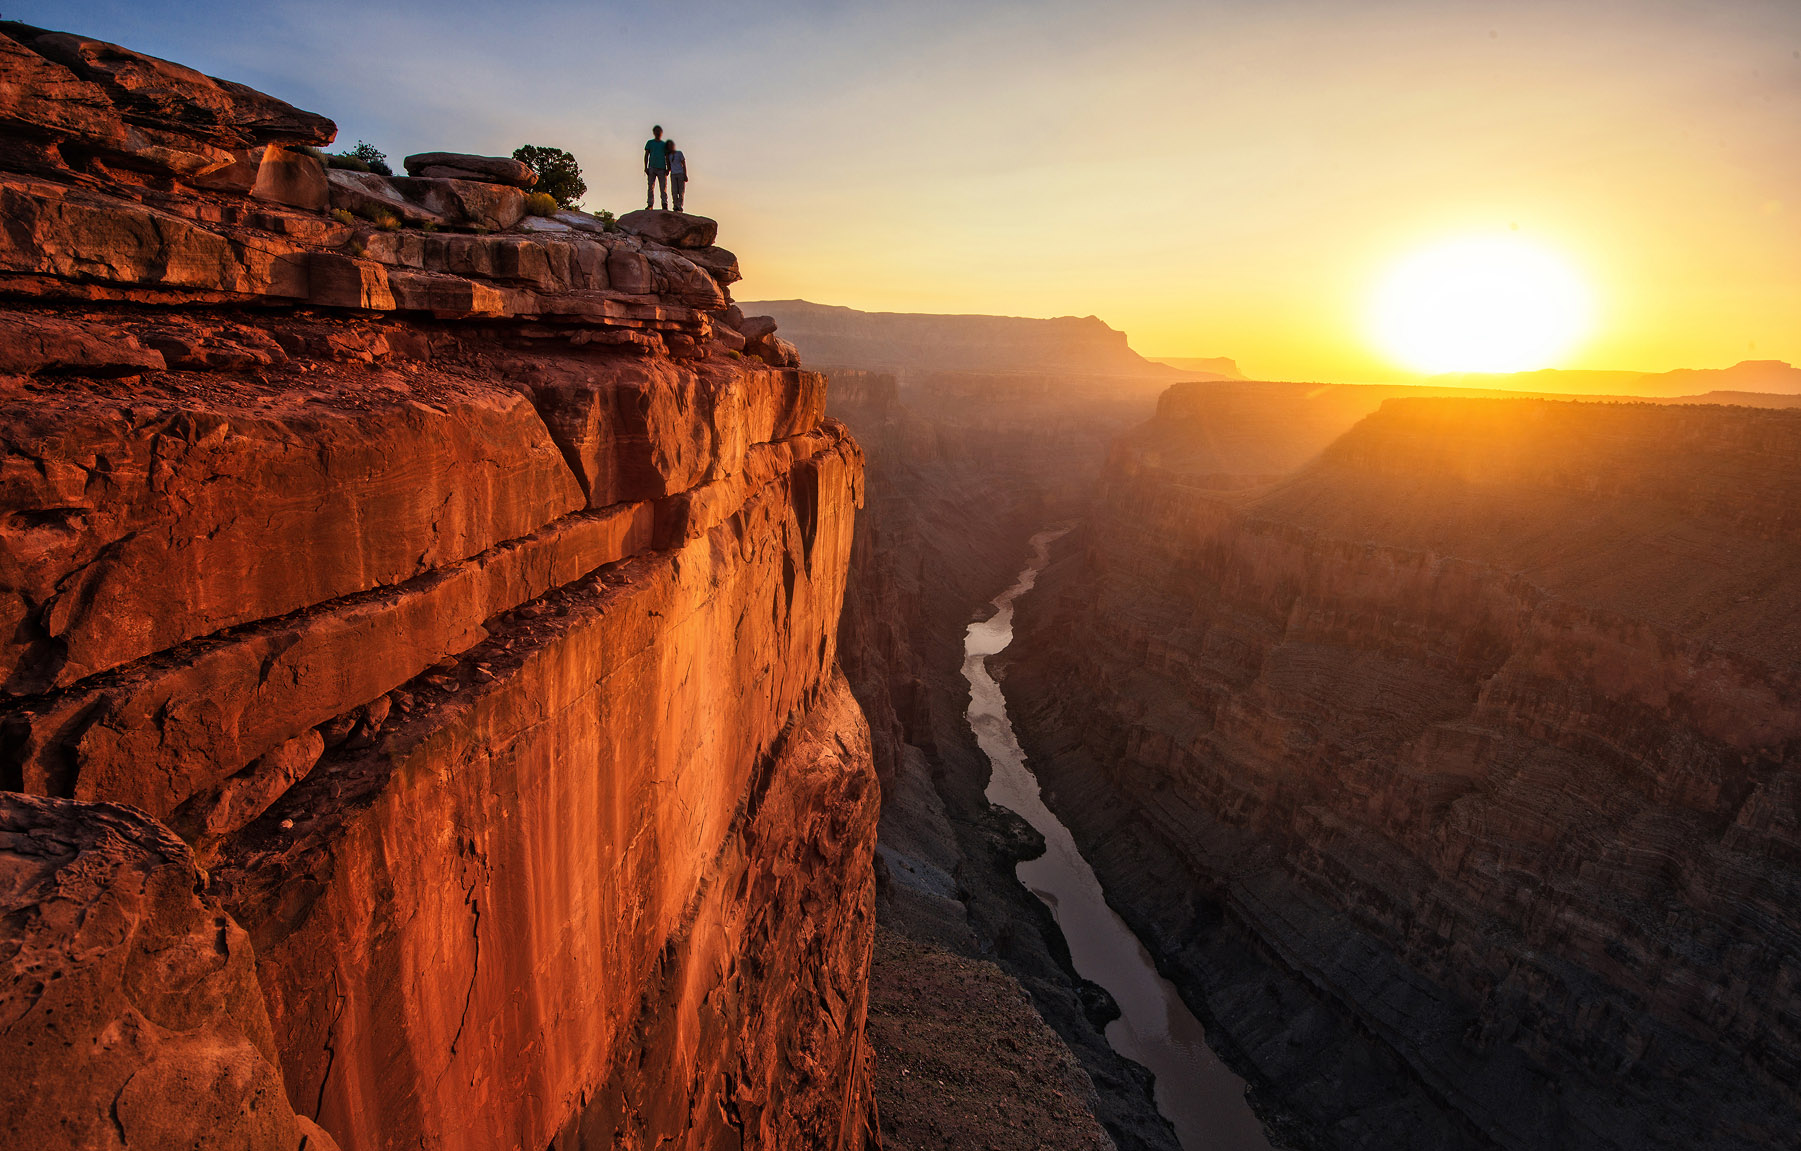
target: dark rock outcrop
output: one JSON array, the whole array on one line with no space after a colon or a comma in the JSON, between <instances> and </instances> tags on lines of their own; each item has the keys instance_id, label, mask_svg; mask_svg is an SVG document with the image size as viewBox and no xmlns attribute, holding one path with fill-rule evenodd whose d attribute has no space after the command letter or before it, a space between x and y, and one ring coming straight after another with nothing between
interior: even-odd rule
<instances>
[{"instance_id":1,"label":"dark rock outcrop","mask_svg":"<svg viewBox=\"0 0 1801 1151\"><path fill-rule=\"evenodd\" d=\"M1113 902L1159 955L1238 1068L1322 1147L1753 1147L1782 1141L1797 1121L1801 864L1794 804L1801 782L1800 413L1739 408L1468 399L1391 400L1288 476L1259 483L1274 449L1240 442L1246 473L1222 466L1220 431L1244 427L1245 389L1192 385L1166 398L1157 421L1121 443L1106 479L1104 504L1022 606L1007 682L1014 718L1050 801L1094 862ZM1285 394L1276 390L1264 433L1281 441Z\"/></svg>"}]
</instances>

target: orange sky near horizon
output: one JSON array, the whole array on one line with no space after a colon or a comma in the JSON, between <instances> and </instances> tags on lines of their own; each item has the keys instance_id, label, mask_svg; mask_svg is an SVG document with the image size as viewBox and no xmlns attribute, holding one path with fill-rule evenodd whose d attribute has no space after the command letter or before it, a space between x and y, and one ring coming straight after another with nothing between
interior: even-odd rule
<instances>
[{"instance_id":1,"label":"orange sky near horizon","mask_svg":"<svg viewBox=\"0 0 1801 1151\"><path fill-rule=\"evenodd\" d=\"M867 173L866 212L835 211L829 184L803 193L815 226L761 253L748 243L749 293L765 299L793 296L880 310L1099 314L1148 356L1233 356L1250 375L1360 381L1414 378L1370 338L1370 296L1390 266L1411 252L1462 236L1516 235L1560 254L1591 287L1596 309L1591 336L1550 367L1659 371L1773 358L1801 363L1801 151L1792 146L1801 108L1801 4L1785 15L1770 4L1631 23L1610 6L1377 5L1391 17L1325 12L1289 23L1248 15L1209 36L1201 26L1070 49L1054 79L1027 68L1027 86L984 92L970 124L998 123L996 163L973 172L948 164L899 182ZM1084 92L1087 107L1031 141L1029 107L1059 90ZM895 154L925 147L932 128L951 139L969 104L958 100L912 142L894 141ZM1144 140L1142 159L1123 165L1116 150L1127 137Z\"/></svg>"},{"instance_id":2,"label":"orange sky near horizon","mask_svg":"<svg viewBox=\"0 0 1801 1151\"><path fill-rule=\"evenodd\" d=\"M1512 235L1559 254L1591 288L1595 309L1591 334L1549 367L1653 371L1801 357L1801 6L1793 0L1150 0L1111 3L920 0L904 6L801 0L756 5L700 0L677 7L592 0L439 0L18 0L7 15L120 41L263 89L338 120L344 146L365 138L395 157L435 148L504 154L525 141L568 147L584 164L593 209L638 206L640 148L652 120L668 125L691 161L690 207L722 220L721 241L742 257L741 299L799 298L872 310L1100 316L1149 356L1230 356L1257 377L1360 381L1410 378L1372 337L1368 313L1379 281L1406 255L1456 238Z\"/></svg>"}]
</instances>

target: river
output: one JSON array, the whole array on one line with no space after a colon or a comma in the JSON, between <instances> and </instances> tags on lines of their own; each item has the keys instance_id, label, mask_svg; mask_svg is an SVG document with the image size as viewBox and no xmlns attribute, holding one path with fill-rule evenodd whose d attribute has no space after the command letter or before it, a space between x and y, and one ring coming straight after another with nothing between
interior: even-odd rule
<instances>
[{"instance_id":1,"label":"river","mask_svg":"<svg viewBox=\"0 0 1801 1151\"><path fill-rule=\"evenodd\" d=\"M1205 1044L1203 1029L1169 982L1161 977L1140 940L1107 903L1092 868L1078 850L1069 831L1045 805L1007 715L1004 693L987 668L986 658L1005 649L1012 640L1013 603L1033 587L1060 530L1048 530L1031 538L1032 557L1014 584L992 600L996 614L967 628L963 673L972 688L967 718L992 767L986 798L1019 814L1046 838L1046 854L1017 866L1018 878L1050 909L1066 938L1077 973L1109 991L1123 1013L1105 1029L1108 1043L1121 1055L1148 1068L1155 1077L1155 1105L1174 1127L1183 1151L1269 1151L1269 1143L1244 1097L1245 1085Z\"/></svg>"}]
</instances>

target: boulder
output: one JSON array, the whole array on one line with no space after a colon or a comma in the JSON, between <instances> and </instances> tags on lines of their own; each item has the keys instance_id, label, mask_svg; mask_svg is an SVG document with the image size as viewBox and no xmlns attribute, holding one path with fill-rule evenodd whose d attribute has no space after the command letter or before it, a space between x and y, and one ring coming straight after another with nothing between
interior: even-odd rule
<instances>
[{"instance_id":1,"label":"boulder","mask_svg":"<svg viewBox=\"0 0 1801 1151\"><path fill-rule=\"evenodd\" d=\"M709 247L717 237L718 222L710 218L679 212L647 210L629 212L617 220L618 227L623 231L667 246L686 249L699 249Z\"/></svg>"},{"instance_id":2,"label":"boulder","mask_svg":"<svg viewBox=\"0 0 1801 1151\"><path fill-rule=\"evenodd\" d=\"M431 178L459 179L502 184L522 188L529 188L537 182L536 173L527 165L515 159L440 152L431 152L407 156L402 164L409 175Z\"/></svg>"},{"instance_id":3,"label":"boulder","mask_svg":"<svg viewBox=\"0 0 1801 1151\"><path fill-rule=\"evenodd\" d=\"M773 317L765 316L755 316L753 317L744 317L734 325L746 339L753 342L774 334L778 326Z\"/></svg>"},{"instance_id":4,"label":"boulder","mask_svg":"<svg viewBox=\"0 0 1801 1151\"><path fill-rule=\"evenodd\" d=\"M187 177L186 182L195 188L246 195L250 193L256 184L268 147L259 145L232 150L232 162L222 167Z\"/></svg>"},{"instance_id":5,"label":"boulder","mask_svg":"<svg viewBox=\"0 0 1801 1151\"><path fill-rule=\"evenodd\" d=\"M722 288L742 279L737 257L730 251L720 247L710 245L684 251L685 257L708 272Z\"/></svg>"},{"instance_id":6,"label":"boulder","mask_svg":"<svg viewBox=\"0 0 1801 1151\"><path fill-rule=\"evenodd\" d=\"M330 189L324 163L315 156L270 144L265 150L249 193L253 198L310 211L324 212L330 202Z\"/></svg>"},{"instance_id":7,"label":"boulder","mask_svg":"<svg viewBox=\"0 0 1801 1151\"><path fill-rule=\"evenodd\" d=\"M659 295L702 310L721 310L727 305L722 290L715 279L697 265L676 252L652 247L643 254L652 267L654 291Z\"/></svg>"},{"instance_id":8,"label":"boulder","mask_svg":"<svg viewBox=\"0 0 1801 1151\"><path fill-rule=\"evenodd\" d=\"M800 366L800 356L796 346L771 332L756 338L746 337L744 353L761 359L772 367L791 368Z\"/></svg>"},{"instance_id":9,"label":"boulder","mask_svg":"<svg viewBox=\"0 0 1801 1151\"><path fill-rule=\"evenodd\" d=\"M574 230L570 224L548 217L528 216L516 226L519 230L530 233L568 233Z\"/></svg>"},{"instance_id":10,"label":"boulder","mask_svg":"<svg viewBox=\"0 0 1801 1151\"><path fill-rule=\"evenodd\" d=\"M549 218L565 224L574 229L599 234L603 234L617 229L611 229L597 217L588 213L570 209L565 209L555 213Z\"/></svg>"},{"instance_id":11,"label":"boulder","mask_svg":"<svg viewBox=\"0 0 1801 1151\"><path fill-rule=\"evenodd\" d=\"M391 183L407 199L454 224L484 227L496 230L510 228L526 216L526 193L520 188L489 182L421 177L395 178Z\"/></svg>"},{"instance_id":12,"label":"boulder","mask_svg":"<svg viewBox=\"0 0 1801 1151\"><path fill-rule=\"evenodd\" d=\"M443 226L449 222L444 216L425 208L401 195L388 178L377 174L344 169L328 169L326 175L329 187L330 206L371 220L384 211L398 216L405 224L416 226L427 223Z\"/></svg>"},{"instance_id":13,"label":"boulder","mask_svg":"<svg viewBox=\"0 0 1801 1151\"><path fill-rule=\"evenodd\" d=\"M0 793L0 954L7 957L0 986L0 1127L13 1147L189 1148L210 1151L295 1151L317 1128L300 1126L287 1095L249 937L204 890L206 881L185 844L145 814L124 806Z\"/></svg>"}]
</instances>

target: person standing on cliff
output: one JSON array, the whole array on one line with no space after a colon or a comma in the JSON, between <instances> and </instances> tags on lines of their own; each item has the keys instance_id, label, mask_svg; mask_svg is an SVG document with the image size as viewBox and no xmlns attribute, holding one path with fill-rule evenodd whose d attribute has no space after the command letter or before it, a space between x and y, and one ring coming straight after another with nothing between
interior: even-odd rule
<instances>
[{"instance_id":1,"label":"person standing on cliff","mask_svg":"<svg viewBox=\"0 0 1801 1151\"><path fill-rule=\"evenodd\" d=\"M684 209L685 187L688 179L684 154L676 147L676 143L672 138L667 141L668 151L667 156L674 211L681 213Z\"/></svg>"},{"instance_id":2,"label":"person standing on cliff","mask_svg":"<svg viewBox=\"0 0 1801 1151\"><path fill-rule=\"evenodd\" d=\"M651 139L646 142L644 153L644 161L647 178L647 210L653 208L655 196L660 186L663 210L669 210L669 167L668 158L671 144L663 139L663 127L655 125Z\"/></svg>"}]
</instances>

